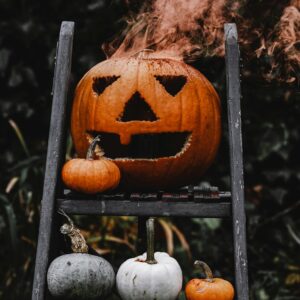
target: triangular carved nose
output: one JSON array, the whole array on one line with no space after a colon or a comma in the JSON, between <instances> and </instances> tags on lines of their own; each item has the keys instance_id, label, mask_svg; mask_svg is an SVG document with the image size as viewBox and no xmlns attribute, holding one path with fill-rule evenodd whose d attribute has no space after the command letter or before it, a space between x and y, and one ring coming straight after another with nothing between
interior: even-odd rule
<instances>
[{"instance_id":1,"label":"triangular carved nose","mask_svg":"<svg viewBox=\"0 0 300 300\"><path fill-rule=\"evenodd\" d=\"M128 101L125 105L124 111L122 113L118 118L117 120L122 122L137 121L148 121L152 122L158 120L157 116L155 114L149 105L143 98L139 92L136 92Z\"/></svg>"}]
</instances>

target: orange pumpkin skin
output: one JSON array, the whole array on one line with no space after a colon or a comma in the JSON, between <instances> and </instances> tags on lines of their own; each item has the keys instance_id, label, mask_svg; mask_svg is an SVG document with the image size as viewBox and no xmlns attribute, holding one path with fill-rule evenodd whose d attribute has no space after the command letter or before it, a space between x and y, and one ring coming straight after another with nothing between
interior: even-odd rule
<instances>
[{"instance_id":1,"label":"orange pumpkin skin","mask_svg":"<svg viewBox=\"0 0 300 300\"><path fill-rule=\"evenodd\" d=\"M219 278L214 278L212 283L204 279L194 279L190 280L186 286L185 291L186 296L187 300L233 300L234 296L234 289L230 282Z\"/></svg>"},{"instance_id":2,"label":"orange pumpkin skin","mask_svg":"<svg viewBox=\"0 0 300 300\"><path fill-rule=\"evenodd\" d=\"M176 187L197 182L202 175L212 162L219 146L221 131L220 103L218 95L211 84L200 72L181 61L169 59L141 58L128 58L107 60L98 64L85 74L76 88L72 111L71 124L71 131L76 151L80 157L84 157L88 147L86 133L93 135L100 134L101 138L100 145L108 158L113 159L122 172L122 187L129 190L145 190L164 189ZM159 142L153 147L169 146L171 151L179 140L178 135L184 140L178 147L178 152L169 155L159 154L152 158L132 155L140 145L137 141L141 138L145 138L151 141L150 146L153 138L158 138ZM167 81L171 77L185 82L181 89L176 93L170 94L160 79ZM145 115L137 116L139 107L149 107ZM178 86L178 82L172 86Z\"/></svg>"},{"instance_id":3,"label":"orange pumpkin skin","mask_svg":"<svg viewBox=\"0 0 300 300\"><path fill-rule=\"evenodd\" d=\"M118 186L120 179L120 171L118 167L112 162L104 158L98 159L99 160L80 159L76 158L69 161L63 166L62 173L62 179L65 185L70 188L70 189L89 194L93 194L102 192L116 188Z\"/></svg>"}]
</instances>

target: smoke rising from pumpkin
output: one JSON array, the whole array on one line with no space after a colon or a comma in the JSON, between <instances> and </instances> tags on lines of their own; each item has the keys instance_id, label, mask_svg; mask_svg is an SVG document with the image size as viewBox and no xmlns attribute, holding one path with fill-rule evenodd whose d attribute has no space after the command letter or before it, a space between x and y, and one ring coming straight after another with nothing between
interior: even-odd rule
<instances>
[{"instance_id":1,"label":"smoke rising from pumpkin","mask_svg":"<svg viewBox=\"0 0 300 300\"><path fill-rule=\"evenodd\" d=\"M184 0L153 0L150 4L143 6L140 12L136 15L127 20L128 26L125 31L125 37L112 56L113 57L131 56L144 49L153 49L155 52L155 56L181 58L186 58L190 59L198 57L202 55L224 55L223 38L223 24L230 18L226 17L228 13L235 14L239 7L238 1L234 1L228 6L225 0L194 0L190 1Z\"/></svg>"},{"instance_id":2,"label":"smoke rising from pumpkin","mask_svg":"<svg viewBox=\"0 0 300 300\"><path fill-rule=\"evenodd\" d=\"M131 56L145 49L153 49L151 56L158 57L171 57L177 59L182 59L189 62L203 57L214 56L220 57L224 56L224 32L223 27L225 22L236 22L239 30L239 41L242 52L250 59L259 59L268 56L269 67L264 70L264 77L270 80L275 79L293 83L299 75L300 57L299 49L300 41L300 0L282 1L271 0L261 4L265 15L279 15L275 21L275 25L257 24L256 19L260 11L252 11L250 1L238 0L153 0L145 2L138 13L130 12L127 21L127 28L110 43L106 44L103 48L107 56L114 58ZM131 1L127 1L129 7Z\"/></svg>"}]
</instances>

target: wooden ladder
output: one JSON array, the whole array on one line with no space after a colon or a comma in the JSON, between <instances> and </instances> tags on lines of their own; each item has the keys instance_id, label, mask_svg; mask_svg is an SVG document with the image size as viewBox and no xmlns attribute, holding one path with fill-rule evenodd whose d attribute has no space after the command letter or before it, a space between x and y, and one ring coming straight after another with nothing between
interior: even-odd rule
<instances>
[{"instance_id":1,"label":"wooden ladder","mask_svg":"<svg viewBox=\"0 0 300 300\"><path fill-rule=\"evenodd\" d=\"M225 24L226 70L228 118L230 157L231 192L222 192L215 188L202 189L196 186L191 186L178 192L170 193L161 192L144 194L138 193L130 193L100 194L91 199L84 195L64 191L60 176L65 157L65 145L69 114L68 94L72 56L74 29L74 22L62 22L57 49L53 87L53 100L45 175L41 208L38 242L35 265L34 279L32 293L32 300L52 299L47 290L46 277L49 264L53 258L58 255L59 244L55 238L58 232L59 216L56 212L60 207L68 214L106 215L121 216L139 216L139 230L143 227L145 216L176 216L221 218L228 217L232 218L234 250L236 300L248 300L248 278L246 244L246 223L244 203L244 189L241 128L239 54L236 24Z\"/></svg>"}]
</instances>

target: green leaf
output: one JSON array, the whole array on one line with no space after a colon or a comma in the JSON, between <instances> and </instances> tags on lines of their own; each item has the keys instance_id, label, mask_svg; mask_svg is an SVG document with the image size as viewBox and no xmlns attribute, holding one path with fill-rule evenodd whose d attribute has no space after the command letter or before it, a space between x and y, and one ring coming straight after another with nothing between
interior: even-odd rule
<instances>
[{"instance_id":1,"label":"green leaf","mask_svg":"<svg viewBox=\"0 0 300 300\"><path fill-rule=\"evenodd\" d=\"M259 299L260 300L268 300L270 299L265 290L266 289L261 289L261 291L260 289L258 293Z\"/></svg>"},{"instance_id":2,"label":"green leaf","mask_svg":"<svg viewBox=\"0 0 300 300\"><path fill-rule=\"evenodd\" d=\"M22 133L18 126L14 121L10 119L9 122L9 123L15 132L22 146L24 151L29 158L30 156L30 154L26 143Z\"/></svg>"},{"instance_id":3,"label":"green leaf","mask_svg":"<svg viewBox=\"0 0 300 300\"><path fill-rule=\"evenodd\" d=\"M10 167L9 172L13 172L17 170L29 167L37 164L37 162L41 161L41 157L39 156L31 156L31 157L27 159L21 160L11 168Z\"/></svg>"},{"instance_id":4,"label":"green leaf","mask_svg":"<svg viewBox=\"0 0 300 300\"><path fill-rule=\"evenodd\" d=\"M204 225L205 223L207 227L212 230L215 230L219 228L221 224L221 220L220 219L212 218L205 218L203 219Z\"/></svg>"},{"instance_id":5,"label":"green leaf","mask_svg":"<svg viewBox=\"0 0 300 300\"><path fill-rule=\"evenodd\" d=\"M0 215L0 234L5 230L6 226L4 218Z\"/></svg>"},{"instance_id":6,"label":"green leaf","mask_svg":"<svg viewBox=\"0 0 300 300\"><path fill-rule=\"evenodd\" d=\"M0 73L4 73L5 72L8 65L9 59L11 52L7 49L0 49Z\"/></svg>"},{"instance_id":7,"label":"green leaf","mask_svg":"<svg viewBox=\"0 0 300 300\"><path fill-rule=\"evenodd\" d=\"M6 214L8 224L9 228L10 238L11 242L11 246L15 257L17 257L18 242L17 231L17 226L16 217L13 206L5 194L0 194L0 202L3 207Z\"/></svg>"}]
</instances>

